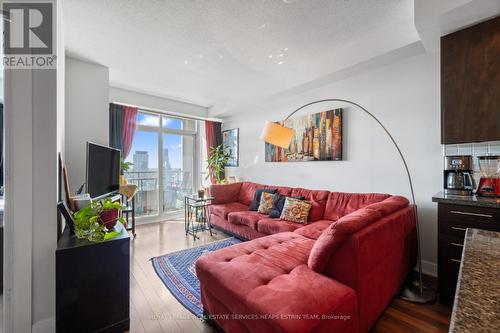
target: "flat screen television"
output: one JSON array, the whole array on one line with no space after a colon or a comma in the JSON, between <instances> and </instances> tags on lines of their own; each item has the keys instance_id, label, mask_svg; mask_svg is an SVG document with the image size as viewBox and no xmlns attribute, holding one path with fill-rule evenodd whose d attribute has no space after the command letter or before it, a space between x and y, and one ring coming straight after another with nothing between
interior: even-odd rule
<instances>
[{"instance_id":1,"label":"flat screen television","mask_svg":"<svg viewBox=\"0 0 500 333\"><path fill-rule=\"evenodd\" d=\"M101 198L119 190L120 161L121 155L121 151L113 148L104 146L89 142L87 142L87 153L86 180L87 192L90 194L91 198Z\"/></svg>"}]
</instances>

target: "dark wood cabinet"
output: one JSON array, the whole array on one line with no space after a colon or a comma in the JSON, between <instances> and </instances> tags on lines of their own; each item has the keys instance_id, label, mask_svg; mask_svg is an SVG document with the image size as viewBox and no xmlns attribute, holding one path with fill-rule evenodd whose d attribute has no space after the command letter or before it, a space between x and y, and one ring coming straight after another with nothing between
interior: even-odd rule
<instances>
[{"instance_id":1,"label":"dark wood cabinet","mask_svg":"<svg viewBox=\"0 0 500 333\"><path fill-rule=\"evenodd\" d=\"M441 42L441 139L442 144L477 142L500 140L500 16L487 21L442 37Z\"/></svg>"},{"instance_id":2,"label":"dark wood cabinet","mask_svg":"<svg viewBox=\"0 0 500 333\"><path fill-rule=\"evenodd\" d=\"M56 252L56 332L64 333L69 332L94 332L119 333L129 331L130 275L130 260L129 256L130 244L130 237L124 227L120 227L121 234L113 239L97 243L93 243L70 236L67 228L60 238Z\"/></svg>"},{"instance_id":3,"label":"dark wood cabinet","mask_svg":"<svg viewBox=\"0 0 500 333\"><path fill-rule=\"evenodd\" d=\"M441 303L449 305L453 304L456 286L461 262L465 234L466 228L475 228L496 231L500 231L500 209L485 207L478 207L461 205L438 203L438 288Z\"/></svg>"}]
</instances>

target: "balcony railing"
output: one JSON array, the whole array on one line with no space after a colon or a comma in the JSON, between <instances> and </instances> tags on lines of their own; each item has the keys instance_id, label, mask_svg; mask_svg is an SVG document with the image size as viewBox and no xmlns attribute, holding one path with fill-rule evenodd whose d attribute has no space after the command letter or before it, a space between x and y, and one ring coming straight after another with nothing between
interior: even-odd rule
<instances>
[{"instance_id":1,"label":"balcony railing","mask_svg":"<svg viewBox=\"0 0 500 333\"><path fill-rule=\"evenodd\" d=\"M158 171L154 170L146 171L131 171L124 173L128 183L138 185L138 192L136 195L136 217L158 215L158 192L159 184ZM192 192L192 181L189 172L184 171L177 169L166 170L163 175L163 202L162 206L163 212L179 210L182 209L184 195Z\"/></svg>"}]
</instances>

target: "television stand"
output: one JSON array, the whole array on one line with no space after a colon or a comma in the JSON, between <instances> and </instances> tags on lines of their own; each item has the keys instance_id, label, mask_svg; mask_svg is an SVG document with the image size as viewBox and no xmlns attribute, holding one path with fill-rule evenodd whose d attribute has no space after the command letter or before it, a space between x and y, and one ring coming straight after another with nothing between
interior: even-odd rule
<instances>
[{"instance_id":1,"label":"television stand","mask_svg":"<svg viewBox=\"0 0 500 333\"><path fill-rule=\"evenodd\" d=\"M124 227L118 223L114 229L121 233L114 238L100 242L93 242L83 239L79 239L69 234L69 228L65 229L58 242L56 252L56 332L98 332L115 333L128 331L130 324L130 254L130 236Z\"/></svg>"}]
</instances>

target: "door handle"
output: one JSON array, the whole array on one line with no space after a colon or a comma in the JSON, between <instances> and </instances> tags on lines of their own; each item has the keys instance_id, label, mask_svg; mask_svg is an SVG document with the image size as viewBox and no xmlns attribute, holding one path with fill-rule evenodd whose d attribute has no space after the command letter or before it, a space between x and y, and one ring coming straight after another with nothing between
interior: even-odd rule
<instances>
[{"instance_id":1,"label":"door handle","mask_svg":"<svg viewBox=\"0 0 500 333\"><path fill-rule=\"evenodd\" d=\"M456 243L453 242L450 244L458 247L463 247L463 244Z\"/></svg>"},{"instance_id":2,"label":"door handle","mask_svg":"<svg viewBox=\"0 0 500 333\"><path fill-rule=\"evenodd\" d=\"M466 229L464 228L452 226L451 229L461 231L466 231Z\"/></svg>"},{"instance_id":3,"label":"door handle","mask_svg":"<svg viewBox=\"0 0 500 333\"><path fill-rule=\"evenodd\" d=\"M481 217L492 218L493 216L493 215L477 213L465 212L452 210L452 211L449 212L453 214L466 215L470 216Z\"/></svg>"},{"instance_id":4,"label":"door handle","mask_svg":"<svg viewBox=\"0 0 500 333\"><path fill-rule=\"evenodd\" d=\"M461 263L461 260L456 259L452 259L450 260L457 263Z\"/></svg>"}]
</instances>

